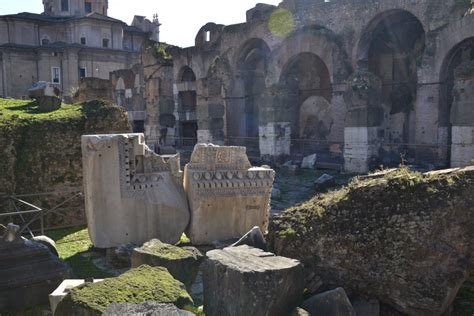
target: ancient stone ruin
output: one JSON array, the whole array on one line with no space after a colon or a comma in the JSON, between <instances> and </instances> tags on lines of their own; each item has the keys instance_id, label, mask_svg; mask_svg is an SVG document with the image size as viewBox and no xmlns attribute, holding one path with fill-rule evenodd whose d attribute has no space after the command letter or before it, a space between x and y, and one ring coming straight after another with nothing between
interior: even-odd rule
<instances>
[{"instance_id":1,"label":"ancient stone ruin","mask_svg":"<svg viewBox=\"0 0 474 316\"><path fill-rule=\"evenodd\" d=\"M216 240L222 240L240 237L253 227L258 226L265 232L268 224L270 196L275 172L269 168L252 168L243 147L222 147L211 145L197 145L189 163L185 169L183 186L183 173L180 169L179 156L166 157L155 154L145 145L143 134L115 134L113 135L90 135L82 137L84 183L86 214L90 235L95 246L101 248L115 247L128 243L141 244L153 238L172 244L177 242L185 230L194 244L209 244Z\"/></svg>"},{"instance_id":2,"label":"ancient stone ruin","mask_svg":"<svg viewBox=\"0 0 474 316\"><path fill-rule=\"evenodd\" d=\"M153 238L158 238L164 242L177 243L189 222L189 212L186 198L182 185L183 174L180 169L179 156L174 156L166 160L153 152L145 145L143 134L114 134L112 135L91 135L82 137L84 187L86 214L91 239L96 247L103 248L117 247L122 244L129 243L141 244Z\"/></svg>"},{"instance_id":3,"label":"ancient stone ruin","mask_svg":"<svg viewBox=\"0 0 474 316\"><path fill-rule=\"evenodd\" d=\"M186 166L184 185L186 190L191 211L191 221L186 233L194 244L208 244L216 240L223 240L242 236L254 226L259 226L263 231L267 231L270 198L275 172L269 168L252 168L245 151L244 147L225 147L199 144L195 147L190 163Z\"/></svg>"}]
</instances>

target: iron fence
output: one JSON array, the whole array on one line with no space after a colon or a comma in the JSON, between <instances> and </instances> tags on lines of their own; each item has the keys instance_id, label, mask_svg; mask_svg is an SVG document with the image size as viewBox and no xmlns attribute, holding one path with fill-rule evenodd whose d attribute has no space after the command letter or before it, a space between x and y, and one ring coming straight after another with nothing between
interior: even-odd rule
<instances>
[{"instance_id":1,"label":"iron fence","mask_svg":"<svg viewBox=\"0 0 474 316\"><path fill-rule=\"evenodd\" d=\"M5 225L11 222L21 226L21 233L27 233L33 237L35 232L40 232L42 235L47 230L73 227L85 225L85 219L83 201L83 194L81 189L74 189L66 191L49 192L17 195L8 195L0 196L0 223Z\"/></svg>"}]
</instances>

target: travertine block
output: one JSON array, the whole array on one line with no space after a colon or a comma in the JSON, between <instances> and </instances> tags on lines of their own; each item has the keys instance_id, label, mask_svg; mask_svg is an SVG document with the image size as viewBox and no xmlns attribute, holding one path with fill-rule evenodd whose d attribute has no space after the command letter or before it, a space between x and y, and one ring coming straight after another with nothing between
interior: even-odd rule
<instances>
[{"instance_id":1,"label":"travertine block","mask_svg":"<svg viewBox=\"0 0 474 316\"><path fill-rule=\"evenodd\" d=\"M189 221L189 212L186 199L182 185L183 174L180 169L179 156L172 157L167 160L151 151L145 144L143 134L111 134L82 136L83 170L85 203L89 234L94 245L99 248L108 248L130 243L141 244L151 239L156 238L168 243L176 243L184 231Z\"/></svg>"},{"instance_id":2,"label":"travertine block","mask_svg":"<svg viewBox=\"0 0 474 316\"><path fill-rule=\"evenodd\" d=\"M303 268L300 262L296 260L278 256L277 255L244 245L236 247L231 247L220 250L214 250L207 253L208 260L204 264L204 311L206 315L232 316L249 315L271 316L288 315L296 308L301 301L304 288L304 275Z\"/></svg>"},{"instance_id":3,"label":"travertine block","mask_svg":"<svg viewBox=\"0 0 474 316\"><path fill-rule=\"evenodd\" d=\"M195 148L190 161L185 170L185 187L191 211L191 220L187 233L193 244L208 244L216 240L223 240L242 236L254 226L258 226L265 232L267 228L269 215L269 206L273 182L275 174L273 170L265 168L252 168L249 161L244 147L221 147L212 145L198 144Z\"/></svg>"}]
</instances>

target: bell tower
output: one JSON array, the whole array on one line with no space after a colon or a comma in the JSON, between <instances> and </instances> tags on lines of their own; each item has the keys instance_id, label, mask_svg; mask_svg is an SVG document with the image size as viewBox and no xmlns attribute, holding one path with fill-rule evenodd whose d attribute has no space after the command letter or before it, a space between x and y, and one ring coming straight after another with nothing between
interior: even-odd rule
<instances>
[{"instance_id":1,"label":"bell tower","mask_svg":"<svg viewBox=\"0 0 474 316\"><path fill-rule=\"evenodd\" d=\"M44 8L44 14L52 16L83 16L92 13L98 13L107 16L108 12L108 0L42 0Z\"/></svg>"}]
</instances>

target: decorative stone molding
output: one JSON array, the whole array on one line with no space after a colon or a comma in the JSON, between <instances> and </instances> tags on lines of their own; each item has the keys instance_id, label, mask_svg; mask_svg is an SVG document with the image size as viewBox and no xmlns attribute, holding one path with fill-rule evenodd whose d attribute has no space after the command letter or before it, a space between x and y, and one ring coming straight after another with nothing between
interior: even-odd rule
<instances>
[{"instance_id":1,"label":"decorative stone molding","mask_svg":"<svg viewBox=\"0 0 474 316\"><path fill-rule=\"evenodd\" d=\"M154 238L158 238L164 242L171 243L177 243L189 222L189 212L182 184L183 174L180 169L179 156L172 156L166 160L149 149L144 142L144 134L113 134L111 135L90 135L82 137L84 186L86 213L89 231L93 244L99 248L109 248L128 243L140 244Z\"/></svg>"},{"instance_id":2,"label":"decorative stone molding","mask_svg":"<svg viewBox=\"0 0 474 316\"><path fill-rule=\"evenodd\" d=\"M187 230L188 236L194 244L208 244L216 240L223 240L241 236L254 226L259 226L264 232L267 228L269 213L269 204L275 172L268 168L252 168L247 156L245 147L221 147L212 145L198 144L193 152L190 163L186 166L184 183L191 211L191 222Z\"/></svg>"}]
</instances>

